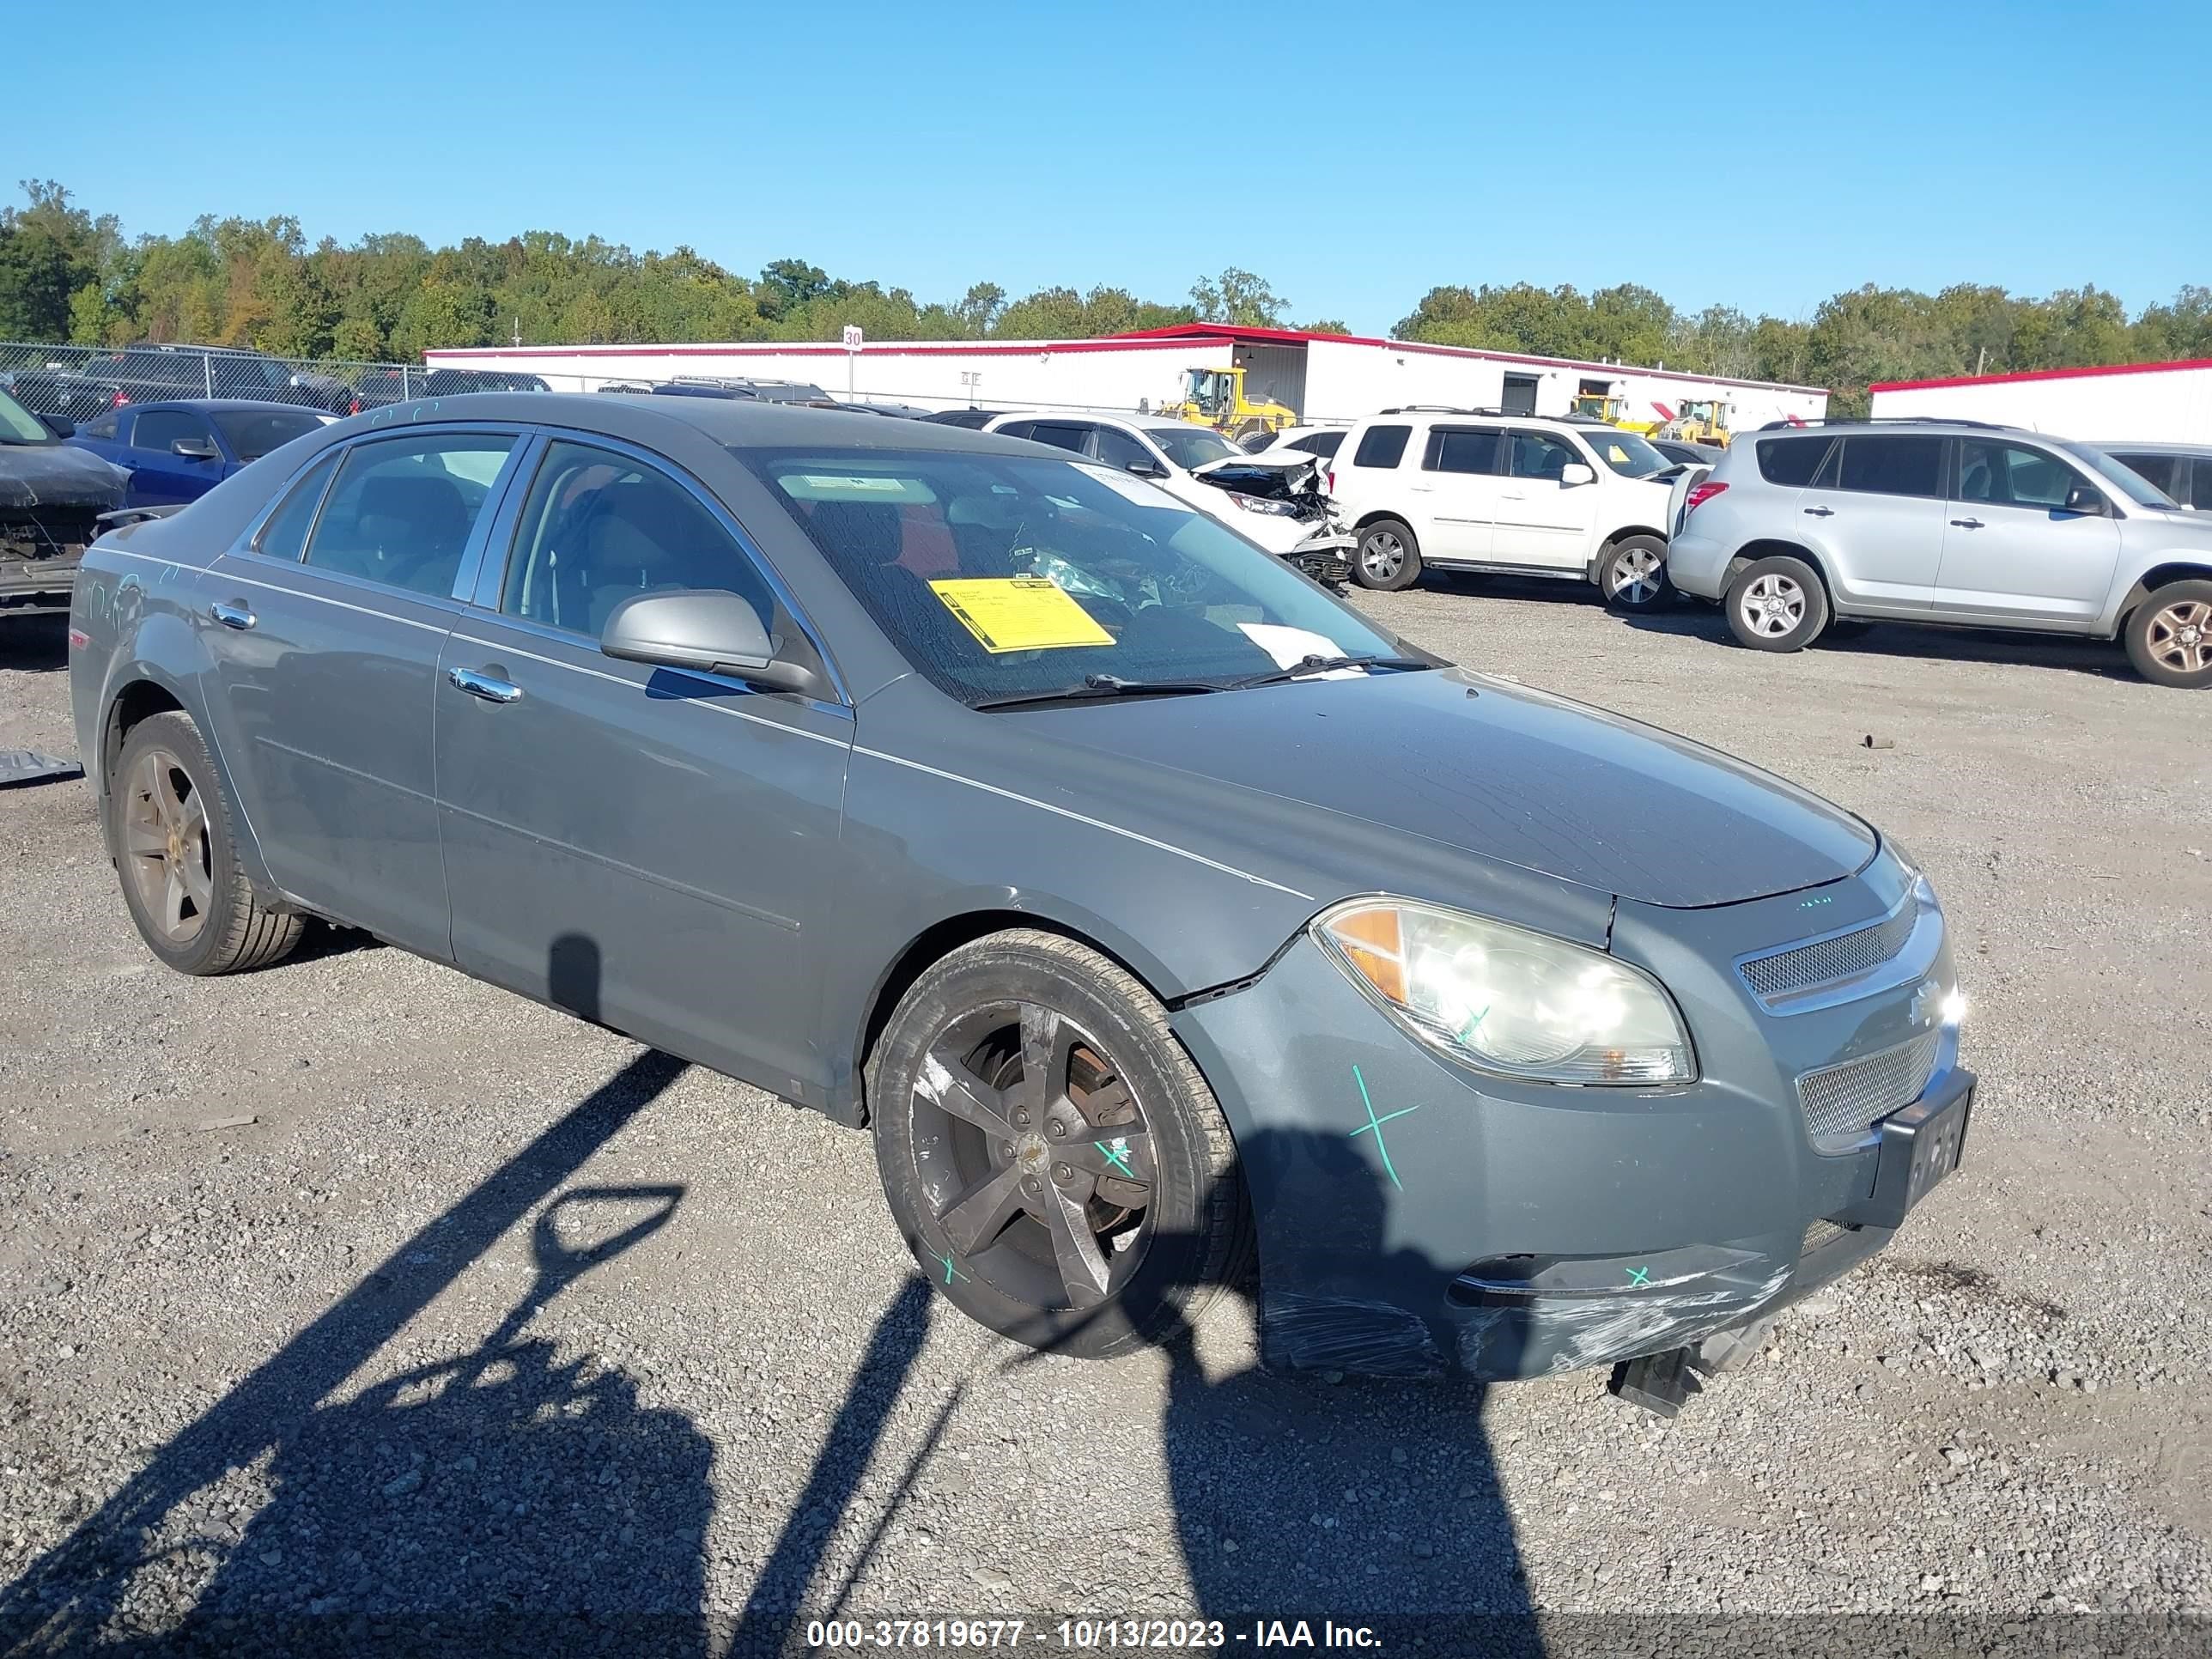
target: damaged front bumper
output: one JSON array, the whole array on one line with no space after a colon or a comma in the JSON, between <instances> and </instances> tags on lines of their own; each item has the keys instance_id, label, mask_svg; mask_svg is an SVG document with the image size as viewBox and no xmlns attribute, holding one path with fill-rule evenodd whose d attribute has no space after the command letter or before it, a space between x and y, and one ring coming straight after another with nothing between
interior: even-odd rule
<instances>
[{"instance_id":1,"label":"damaged front bumper","mask_svg":"<svg viewBox=\"0 0 2212 1659\"><path fill-rule=\"evenodd\" d=\"M82 551L82 546L44 557L11 557L0 549L0 616L66 612L70 608Z\"/></svg>"},{"instance_id":2,"label":"damaged front bumper","mask_svg":"<svg viewBox=\"0 0 2212 1659\"><path fill-rule=\"evenodd\" d=\"M1177 1012L1175 1026L1230 1114L1260 1238L1263 1353L1270 1366L1395 1376L1532 1377L1678 1349L1772 1313L1881 1250L1931 1179L1925 1141L1911 1194L1899 1173L1915 1158L1911 1133L1881 1133L1842 1157L1815 1152L1788 1075L1808 1066L1789 1051L1890 1039L1888 1010L1842 1010L1837 1019L1786 1023L1763 1073L1698 1032L1707 1066L1698 1083L1666 1087L1570 1087L1476 1074L1415 1043L1303 936L1256 982ZM1953 1163L1973 1078L1958 1066L1956 1026L1946 1026L1919 1106L1949 1129ZM1685 1006L1711 1007L1711 997L1692 994Z\"/></svg>"}]
</instances>

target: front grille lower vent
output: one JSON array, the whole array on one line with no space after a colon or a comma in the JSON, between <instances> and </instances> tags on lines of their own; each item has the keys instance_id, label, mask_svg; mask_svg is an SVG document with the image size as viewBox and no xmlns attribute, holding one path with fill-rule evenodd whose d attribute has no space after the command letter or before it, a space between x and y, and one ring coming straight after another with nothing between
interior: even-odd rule
<instances>
[{"instance_id":1,"label":"front grille lower vent","mask_svg":"<svg viewBox=\"0 0 2212 1659\"><path fill-rule=\"evenodd\" d=\"M1797 1080L1797 1090L1807 1127L1816 1149L1825 1153L1847 1152L1862 1143L1874 1122L1920 1097L1933 1074L1942 1034L1940 1028L1876 1054L1803 1073Z\"/></svg>"},{"instance_id":2,"label":"front grille lower vent","mask_svg":"<svg viewBox=\"0 0 2212 1659\"><path fill-rule=\"evenodd\" d=\"M1894 958L1908 942L1918 921L1918 907L1909 902L1891 917L1875 926L1741 963L1739 970L1747 984L1760 998L1771 1000L1802 989L1850 977Z\"/></svg>"}]
</instances>

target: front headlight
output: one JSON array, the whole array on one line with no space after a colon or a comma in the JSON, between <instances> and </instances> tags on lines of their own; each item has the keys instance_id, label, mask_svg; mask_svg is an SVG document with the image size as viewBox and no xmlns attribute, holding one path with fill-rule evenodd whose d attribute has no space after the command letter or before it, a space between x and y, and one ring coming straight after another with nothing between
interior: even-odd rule
<instances>
[{"instance_id":1,"label":"front headlight","mask_svg":"<svg viewBox=\"0 0 2212 1659\"><path fill-rule=\"evenodd\" d=\"M1228 493L1232 502L1245 511L1272 516L1296 516L1297 508L1291 501L1255 496L1231 491Z\"/></svg>"},{"instance_id":2,"label":"front headlight","mask_svg":"<svg viewBox=\"0 0 2212 1659\"><path fill-rule=\"evenodd\" d=\"M1604 953L1508 925L1409 900L1355 900L1322 915L1312 930L1328 954L1415 1036L1479 1068L1525 1079L1559 1083L1643 1085L1691 1081L1696 1074L1690 1040L1666 992L1650 977Z\"/></svg>"}]
</instances>

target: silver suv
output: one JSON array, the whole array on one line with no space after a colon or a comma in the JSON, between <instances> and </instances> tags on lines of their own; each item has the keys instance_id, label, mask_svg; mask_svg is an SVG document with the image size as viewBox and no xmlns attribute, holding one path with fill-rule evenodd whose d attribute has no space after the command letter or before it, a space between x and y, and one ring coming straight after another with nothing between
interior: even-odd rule
<instances>
[{"instance_id":1,"label":"silver suv","mask_svg":"<svg viewBox=\"0 0 2212 1659\"><path fill-rule=\"evenodd\" d=\"M2212 684L2212 517L2187 511L2136 472L2091 446L1967 420L1842 422L1766 429L1741 437L1706 477L1683 492L1666 559L1673 586L1722 603L1736 640L1756 649L1793 652L1810 643L1835 619L1936 623L2121 638L2137 672L2156 684L2191 689Z\"/></svg>"}]
</instances>

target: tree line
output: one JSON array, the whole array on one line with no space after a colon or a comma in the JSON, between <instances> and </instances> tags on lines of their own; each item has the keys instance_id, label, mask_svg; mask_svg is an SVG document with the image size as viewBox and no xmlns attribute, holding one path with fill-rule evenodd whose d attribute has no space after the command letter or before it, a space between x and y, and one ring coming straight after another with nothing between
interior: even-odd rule
<instances>
[{"instance_id":1,"label":"tree line","mask_svg":"<svg viewBox=\"0 0 2212 1659\"><path fill-rule=\"evenodd\" d=\"M437 247L403 232L308 243L296 218L201 217L182 235L126 234L116 217L82 208L58 183L25 181L26 206L0 209L0 339L112 345L149 340L247 345L289 357L414 362L426 349L479 345L835 340L852 324L876 340L1085 337L1196 320L1345 332L1335 319L1294 321L1289 303L1261 276L1236 268L1197 282L1182 302L1146 300L1117 287L1049 287L1016 299L992 282L976 282L957 301L920 301L908 289L834 276L800 258L777 259L749 278L681 246L665 253L544 231ZM1992 285L1958 284L1935 294L1869 285L1838 293L1802 318L1754 317L1729 306L1681 312L1653 290L1631 284L1591 290L1519 284L1433 287L1392 331L1399 338L1829 386L1838 414L1862 410L1869 382L2212 356L2212 289L2194 284L2132 316L2113 294L2090 285L2028 298Z\"/></svg>"}]
</instances>

